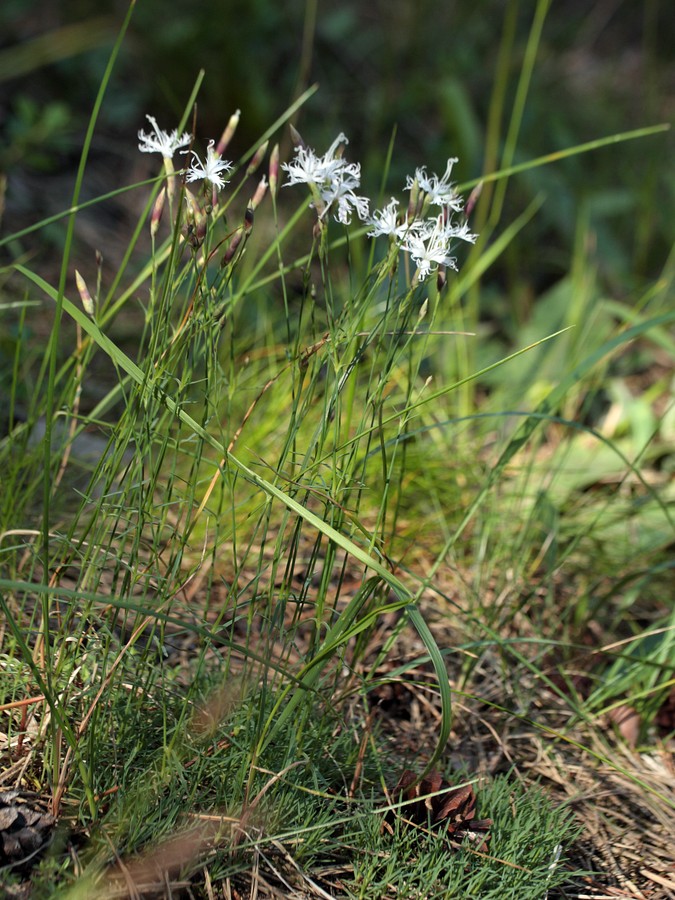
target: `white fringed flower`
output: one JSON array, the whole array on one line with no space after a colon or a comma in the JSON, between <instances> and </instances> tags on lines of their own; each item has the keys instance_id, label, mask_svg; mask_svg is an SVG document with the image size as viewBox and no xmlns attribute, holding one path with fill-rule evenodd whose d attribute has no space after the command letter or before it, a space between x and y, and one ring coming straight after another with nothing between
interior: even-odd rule
<instances>
[{"instance_id":1,"label":"white fringed flower","mask_svg":"<svg viewBox=\"0 0 675 900\"><path fill-rule=\"evenodd\" d=\"M149 153L159 153L166 159L171 159L177 150L190 144L193 136L186 131L180 136L175 128L170 134L160 129L155 118L149 115L145 115L153 128L153 133L147 134L142 130L138 130L139 151Z\"/></svg>"},{"instance_id":2,"label":"white fringed flower","mask_svg":"<svg viewBox=\"0 0 675 900\"><path fill-rule=\"evenodd\" d=\"M415 231L408 235L403 244L403 249L407 251L415 262L417 266L419 280L425 280L433 270L440 265L456 269L456 260L449 255L449 242L443 226L442 216L439 216L434 226Z\"/></svg>"},{"instance_id":3,"label":"white fringed flower","mask_svg":"<svg viewBox=\"0 0 675 900\"><path fill-rule=\"evenodd\" d=\"M399 201L392 197L390 203L383 209L374 211L368 222L371 226L371 230L366 233L372 238L384 235L395 238L399 245L404 241L410 232L418 231L424 227L424 223L418 220L408 221L407 216L402 222L398 222L398 211Z\"/></svg>"},{"instance_id":4,"label":"white fringed flower","mask_svg":"<svg viewBox=\"0 0 675 900\"><path fill-rule=\"evenodd\" d=\"M460 211L464 202L454 190L450 182L450 178L453 166L457 162L457 158L450 158L447 162L445 173L441 179L434 173L428 177L425 167L416 168L414 179L408 176L406 183L406 189L411 189L416 181L420 188L426 195L428 201L432 204Z\"/></svg>"},{"instance_id":5,"label":"white fringed flower","mask_svg":"<svg viewBox=\"0 0 675 900\"><path fill-rule=\"evenodd\" d=\"M417 277L421 282L440 266L457 269L456 259L450 255L451 244L453 240L459 239L474 243L477 237L469 232L467 223L457 226L445 221L442 213L436 220L432 219L427 220L422 228L409 232L402 245L403 249L408 252L417 265Z\"/></svg>"},{"instance_id":6,"label":"white fringed flower","mask_svg":"<svg viewBox=\"0 0 675 900\"><path fill-rule=\"evenodd\" d=\"M228 172L232 167L231 163L221 159L214 149L215 141L211 140L208 145L206 160L203 164L196 152L192 151L192 155L194 159L187 172L185 181L190 182L203 179L209 182L219 191L229 182L221 176L221 172Z\"/></svg>"},{"instance_id":7,"label":"white fringed flower","mask_svg":"<svg viewBox=\"0 0 675 900\"><path fill-rule=\"evenodd\" d=\"M340 133L325 154L320 157L311 149L301 145L296 147L295 158L292 162L281 164L289 176L284 186L305 183L315 192L316 205L321 207L319 213L322 219L333 206L338 206L334 214L337 221L346 224L350 223L353 210L362 220L368 216L369 206L368 198L355 194L354 189L360 186L360 164L347 162L340 156L336 156L340 143L348 144L345 134Z\"/></svg>"}]
</instances>

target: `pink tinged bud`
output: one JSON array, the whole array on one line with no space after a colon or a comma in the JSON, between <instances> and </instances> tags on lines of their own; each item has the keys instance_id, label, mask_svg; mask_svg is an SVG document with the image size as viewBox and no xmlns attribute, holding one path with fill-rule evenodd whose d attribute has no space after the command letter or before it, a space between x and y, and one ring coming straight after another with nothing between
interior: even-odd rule
<instances>
[{"instance_id":1,"label":"pink tinged bud","mask_svg":"<svg viewBox=\"0 0 675 900\"><path fill-rule=\"evenodd\" d=\"M95 254L96 264L98 269L101 269L103 261L103 256L100 250L96 249Z\"/></svg>"},{"instance_id":2,"label":"pink tinged bud","mask_svg":"<svg viewBox=\"0 0 675 900\"><path fill-rule=\"evenodd\" d=\"M199 214L196 218L195 223L195 231L200 245L203 241L207 230L208 216L204 211L200 210Z\"/></svg>"},{"instance_id":3,"label":"pink tinged bud","mask_svg":"<svg viewBox=\"0 0 675 900\"><path fill-rule=\"evenodd\" d=\"M166 188L162 188L156 198L151 216L151 221L150 228L152 239L156 236L162 216L166 195Z\"/></svg>"},{"instance_id":4,"label":"pink tinged bud","mask_svg":"<svg viewBox=\"0 0 675 900\"><path fill-rule=\"evenodd\" d=\"M231 262L244 236L244 231L243 227L239 227L236 232L235 232L221 261L221 268L224 267Z\"/></svg>"},{"instance_id":5,"label":"pink tinged bud","mask_svg":"<svg viewBox=\"0 0 675 900\"><path fill-rule=\"evenodd\" d=\"M238 109L230 118L227 125L222 134L215 151L217 155L221 157L229 144L236 130L240 119L241 111Z\"/></svg>"},{"instance_id":6,"label":"pink tinged bud","mask_svg":"<svg viewBox=\"0 0 675 900\"><path fill-rule=\"evenodd\" d=\"M474 188L468 198L465 209L465 215L468 220L482 192L483 187L483 183L481 180Z\"/></svg>"},{"instance_id":7,"label":"pink tinged bud","mask_svg":"<svg viewBox=\"0 0 675 900\"><path fill-rule=\"evenodd\" d=\"M83 307L85 311L90 317L94 318L94 306L93 301L84 279L79 272L75 269L75 276L77 289L80 295Z\"/></svg>"},{"instance_id":8,"label":"pink tinged bud","mask_svg":"<svg viewBox=\"0 0 675 900\"><path fill-rule=\"evenodd\" d=\"M439 294L445 286L447 282L447 271L445 266L439 266L437 273L437 289Z\"/></svg>"},{"instance_id":9,"label":"pink tinged bud","mask_svg":"<svg viewBox=\"0 0 675 900\"><path fill-rule=\"evenodd\" d=\"M269 168L269 182L270 192L273 198L275 198L278 186L279 158L279 145L275 144L270 155Z\"/></svg>"},{"instance_id":10,"label":"pink tinged bud","mask_svg":"<svg viewBox=\"0 0 675 900\"><path fill-rule=\"evenodd\" d=\"M306 149L306 145L302 137L295 127L291 123L290 127L291 139L295 147L301 147Z\"/></svg>"},{"instance_id":11,"label":"pink tinged bud","mask_svg":"<svg viewBox=\"0 0 675 900\"><path fill-rule=\"evenodd\" d=\"M256 172L263 160L268 149L269 141L267 141L257 149L246 170L246 175L249 176Z\"/></svg>"},{"instance_id":12,"label":"pink tinged bud","mask_svg":"<svg viewBox=\"0 0 675 900\"><path fill-rule=\"evenodd\" d=\"M247 240L253 228L254 216L253 208L250 205L245 212L243 223L235 232L221 261L221 267L225 266L231 262L243 240Z\"/></svg>"},{"instance_id":13,"label":"pink tinged bud","mask_svg":"<svg viewBox=\"0 0 675 900\"><path fill-rule=\"evenodd\" d=\"M254 195L250 203L251 209L255 210L263 200L268 187L268 183L264 175L259 183Z\"/></svg>"}]
</instances>

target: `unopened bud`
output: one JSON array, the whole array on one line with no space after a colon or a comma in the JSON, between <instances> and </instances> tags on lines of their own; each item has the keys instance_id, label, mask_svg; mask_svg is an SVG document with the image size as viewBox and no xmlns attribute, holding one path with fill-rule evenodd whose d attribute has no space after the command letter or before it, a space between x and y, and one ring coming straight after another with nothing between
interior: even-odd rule
<instances>
[{"instance_id":1,"label":"unopened bud","mask_svg":"<svg viewBox=\"0 0 675 900\"><path fill-rule=\"evenodd\" d=\"M75 276L77 289L80 295L83 307L86 313L93 319L95 314L93 301L84 279L79 272L80 271L75 270Z\"/></svg>"},{"instance_id":2,"label":"unopened bud","mask_svg":"<svg viewBox=\"0 0 675 900\"><path fill-rule=\"evenodd\" d=\"M306 148L306 145L302 137L295 127L291 123L290 127L291 139L295 147L299 147Z\"/></svg>"},{"instance_id":3,"label":"unopened bud","mask_svg":"<svg viewBox=\"0 0 675 900\"><path fill-rule=\"evenodd\" d=\"M411 222L415 220L419 211L418 207L420 199L420 187L416 177L412 183L410 194L407 216L407 220Z\"/></svg>"},{"instance_id":4,"label":"unopened bud","mask_svg":"<svg viewBox=\"0 0 675 900\"><path fill-rule=\"evenodd\" d=\"M167 178L168 197L169 197L170 204L173 204L177 189L177 181L173 160L169 157L164 157L164 167Z\"/></svg>"},{"instance_id":5,"label":"unopened bud","mask_svg":"<svg viewBox=\"0 0 675 900\"><path fill-rule=\"evenodd\" d=\"M267 180L264 175L258 185L250 204L251 209L255 210L263 200L268 187Z\"/></svg>"},{"instance_id":6,"label":"unopened bud","mask_svg":"<svg viewBox=\"0 0 675 900\"><path fill-rule=\"evenodd\" d=\"M160 191L156 199L152 210L150 228L152 239L156 236L162 216L166 195L166 188L163 187Z\"/></svg>"},{"instance_id":7,"label":"unopened bud","mask_svg":"<svg viewBox=\"0 0 675 900\"><path fill-rule=\"evenodd\" d=\"M418 317L418 322L425 318L428 310L428 298L425 298L419 312Z\"/></svg>"},{"instance_id":8,"label":"unopened bud","mask_svg":"<svg viewBox=\"0 0 675 900\"><path fill-rule=\"evenodd\" d=\"M255 152L246 170L246 175L249 176L255 173L263 160L268 148L269 141L265 141Z\"/></svg>"},{"instance_id":9,"label":"unopened bud","mask_svg":"<svg viewBox=\"0 0 675 900\"><path fill-rule=\"evenodd\" d=\"M483 187L483 183L481 180L473 189L466 203L465 210L465 215L468 220L482 192Z\"/></svg>"},{"instance_id":10,"label":"unopened bud","mask_svg":"<svg viewBox=\"0 0 675 900\"><path fill-rule=\"evenodd\" d=\"M206 234L208 215L199 205L194 196L189 190L185 190L184 194L186 205L185 222L182 228L182 232L184 236L194 248L200 247Z\"/></svg>"},{"instance_id":11,"label":"unopened bud","mask_svg":"<svg viewBox=\"0 0 675 900\"><path fill-rule=\"evenodd\" d=\"M278 185L279 159L279 145L275 144L270 155L269 166L269 180L270 192L273 198L275 199Z\"/></svg>"},{"instance_id":12,"label":"unopened bud","mask_svg":"<svg viewBox=\"0 0 675 900\"><path fill-rule=\"evenodd\" d=\"M239 227L235 232L221 261L221 268L224 267L231 262L244 236L244 227Z\"/></svg>"},{"instance_id":13,"label":"unopened bud","mask_svg":"<svg viewBox=\"0 0 675 900\"><path fill-rule=\"evenodd\" d=\"M198 242L197 246L200 246L205 237L207 229L208 217L204 212L201 211L195 222L195 235Z\"/></svg>"},{"instance_id":14,"label":"unopened bud","mask_svg":"<svg viewBox=\"0 0 675 900\"><path fill-rule=\"evenodd\" d=\"M254 216L253 208L250 205L245 211L243 224L236 229L225 252L221 261L221 268L230 263L234 257L243 240L247 240L253 228Z\"/></svg>"},{"instance_id":15,"label":"unopened bud","mask_svg":"<svg viewBox=\"0 0 675 900\"><path fill-rule=\"evenodd\" d=\"M185 219L188 224L194 224L197 215L199 211L198 205L194 196L190 190L185 189L184 198L186 206L185 215Z\"/></svg>"},{"instance_id":16,"label":"unopened bud","mask_svg":"<svg viewBox=\"0 0 675 900\"><path fill-rule=\"evenodd\" d=\"M95 252L95 256L97 267L99 270L102 266L103 260L103 256L101 251L97 249Z\"/></svg>"},{"instance_id":17,"label":"unopened bud","mask_svg":"<svg viewBox=\"0 0 675 900\"><path fill-rule=\"evenodd\" d=\"M247 236L251 233L253 225L254 219L254 208L250 205L246 210L244 216L244 225L243 223L244 230Z\"/></svg>"},{"instance_id":18,"label":"unopened bud","mask_svg":"<svg viewBox=\"0 0 675 900\"><path fill-rule=\"evenodd\" d=\"M239 122L241 112L238 108L235 113L230 118L226 127L223 132L219 141L216 147L216 154L221 157L229 144L235 132Z\"/></svg>"}]
</instances>

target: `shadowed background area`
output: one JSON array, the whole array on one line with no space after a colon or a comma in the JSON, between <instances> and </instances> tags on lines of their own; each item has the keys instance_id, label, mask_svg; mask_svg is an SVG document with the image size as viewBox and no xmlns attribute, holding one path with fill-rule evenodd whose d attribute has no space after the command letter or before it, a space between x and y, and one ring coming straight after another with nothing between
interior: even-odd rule
<instances>
[{"instance_id":1,"label":"shadowed background area","mask_svg":"<svg viewBox=\"0 0 675 900\"><path fill-rule=\"evenodd\" d=\"M422 164L441 173L448 155L460 157L453 174L460 183L499 168L531 32L543 29L516 143L514 164L612 133L670 120L673 114L675 24L664 2L524 3L489 0L481 4L397 0L364 4L350 0L281 4L266 0L233 0L227 4L204 0L168 7L157 0L139 0L97 126L87 190L93 196L144 175L146 160L138 160L135 137L150 112L167 128L177 121L201 67L206 71L196 110L199 136L218 135L235 108L243 112L232 154L243 153L307 86L318 82L319 89L294 120L310 145L325 148L342 129L350 137L350 157L362 161L366 189L376 195L381 186L378 178L395 128L395 151L384 197L400 189L407 173ZM116 32L128 6L122 2L4 0L0 14L0 168L8 177L4 230L11 230L66 206L87 121ZM533 197L543 194L546 201L525 237L510 248L489 276L524 305L567 273L580 216L593 236L598 267L608 289L618 296L657 274L673 239L674 185L666 164L673 138L664 135L565 160L524 173L510 183L500 221L511 222Z\"/></svg>"}]
</instances>

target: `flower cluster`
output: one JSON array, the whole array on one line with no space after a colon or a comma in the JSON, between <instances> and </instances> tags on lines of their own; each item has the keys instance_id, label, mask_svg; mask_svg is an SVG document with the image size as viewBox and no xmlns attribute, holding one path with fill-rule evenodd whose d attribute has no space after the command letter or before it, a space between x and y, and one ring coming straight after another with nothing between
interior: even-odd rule
<instances>
[{"instance_id":1,"label":"flower cluster","mask_svg":"<svg viewBox=\"0 0 675 900\"><path fill-rule=\"evenodd\" d=\"M158 231L167 196L171 210L177 181L173 165L173 157L176 152L191 154L191 162L184 171L184 180L186 184L198 181L203 182L202 197L197 196L184 185L182 195L185 204L180 223L181 237L197 250L203 245L210 224L218 215L218 193L229 183L225 176L232 168L232 164L221 157L233 136L241 116L238 109L230 118L217 145L213 139L208 143L205 160L189 148L193 138L186 132L180 135L176 129L169 133L161 130L153 117L147 116L154 130L150 133L138 131L139 149L143 152L162 154L167 179L166 185L161 188L154 203L150 223L151 236L154 240ZM251 232L253 221L253 212L262 201L269 187L269 182L263 177L247 207L243 224L234 230L229 244L221 261L221 265L227 265L233 259L236 252L243 252L243 244ZM246 176L254 174L263 160L268 148L268 142L264 142L252 156L246 169ZM278 147L272 151L272 159L278 160Z\"/></svg>"},{"instance_id":2,"label":"flower cluster","mask_svg":"<svg viewBox=\"0 0 675 900\"><path fill-rule=\"evenodd\" d=\"M221 173L226 173L232 168L232 164L221 159L220 154L214 150L215 141L211 140L208 145L206 159L203 164L195 151L183 150L193 140L192 135L186 132L179 136L176 128L170 133L160 129L155 118L148 115L146 117L153 127L153 133L147 134L141 129L138 133L140 151L150 153L160 153L166 161L170 161L176 152L186 153L191 152L193 160L186 173L186 181L206 180L217 190L222 189L228 182L223 178Z\"/></svg>"},{"instance_id":3,"label":"flower cluster","mask_svg":"<svg viewBox=\"0 0 675 900\"><path fill-rule=\"evenodd\" d=\"M473 243L478 236L471 233L465 220L459 225L453 222L451 213L462 211L463 202L450 183L452 168L457 159L451 157L447 162L445 174L440 179L435 173L429 176L424 167L416 169L414 177L407 176L406 189L410 191L411 202L406 215L401 219L398 214L398 201L393 198L383 210L376 210L368 221L372 229L367 233L371 237L388 235L396 246L409 254L417 266L417 280L424 280L439 267L457 269L456 259L449 254L454 240L462 240ZM427 212L432 205L441 208L439 213L428 217Z\"/></svg>"},{"instance_id":4,"label":"flower cluster","mask_svg":"<svg viewBox=\"0 0 675 900\"><path fill-rule=\"evenodd\" d=\"M393 197L388 205L370 215L368 198L357 194L361 179L360 164L346 161L342 155L349 139L341 132L323 156L317 155L294 131L295 159L281 166L287 173L286 185L307 184L320 224L331 210L338 223L349 224L354 213L370 226L367 235L373 238L386 235L395 247L409 254L417 266L416 281L423 281L439 268L458 268L450 250L455 240L475 242L477 235L471 233L465 220L456 225L452 214L462 212L463 202L450 181L455 158L448 159L443 177L428 174L425 167L417 168L414 175L407 177L405 188L410 192L410 201L405 215L399 215L399 202ZM146 116L153 127L153 133L138 132L139 149L144 152L158 152L163 156L167 172L171 174L171 160L175 152L191 153L192 161L185 174L186 183L201 180L212 185L214 206L218 192L228 183L224 176L232 168L232 164L220 158L240 119L238 111L231 119L217 147L214 141L209 141L205 162L193 151L184 149L192 140L191 134L161 131L153 117ZM194 231L201 241L205 225L196 226L204 217L201 207L188 192L185 199L194 217ZM278 164L278 149L270 160L270 190L276 191ZM266 143L254 157L247 170L247 175L256 169L267 149ZM259 188L260 200L269 186L264 178ZM260 202L257 192L252 209Z\"/></svg>"},{"instance_id":5,"label":"flower cluster","mask_svg":"<svg viewBox=\"0 0 675 900\"><path fill-rule=\"evenodd\" d=\"M417 218L410 220L407 215L400 221L397 213L398 201L392 197L390 204L382 210L376 210L370 220L371 230L367 232L370 237L385 235L389 236L399 248L408 253L416 264L418 280L424 280L439 266L457 269L456 259L450 255L451 244L455 240L459 239L474 243L478 235L470 233L467 222L458 225L454 224L449 216L448 206L437 216L425 219Z\"/></svg>"},{"instance_id":6,"label":"flower cluster","mask_svg":"<svg viewBox=\"0 0 675 900\"><path fill-rule=\"evenodd\" d=\"M335 206L334 217L343 224L349 224L354 210L363 221L368 217L369 202L366 197L359 196L353 191L360 186L360 164L348 162L342 158L340 145L349 143L346 137L341 132L326 153L321 157L301 142L296 147L294 161L281 164L289 176L285 186L303 183L309 186L313 196L313 204L317 209L320 219L324 218L330 209Z\"/></svg>"},{"instance_id":7,"label":"flower cluster","mask_svg":"<svg viewBox=\"0 0 675 900\"><path fill-rule=\"evenodd\" d=\"M384 209L375 211L369 216L369 199L355 194L355 190L360 184L360 164L346 162L341 155L342 145L349 143L342 132L323 156L319 156L299 140L293 162L281 164L288 175L286 186L302 183L308 185L320 220L335 205L335 220L345 224L350 222L353 211L370 225L369 237L387 235L398 247L409 254L417 266L417 281L423 281L439 267L457 268L456 261L450 252L453 241L459 239L474 243L477 236L471 233L466 222L454 224L451 213L462 211L463 203L450 181L455 158L448 159L444 176L428 175L425 167L416 169L414 177L407 176L406 187L411 193L411 204L405 216L399 217L397 200L393 198ZM429 218L428 211L433 206L440 207L440 211Z\"/></svg>"}]
</instances>

